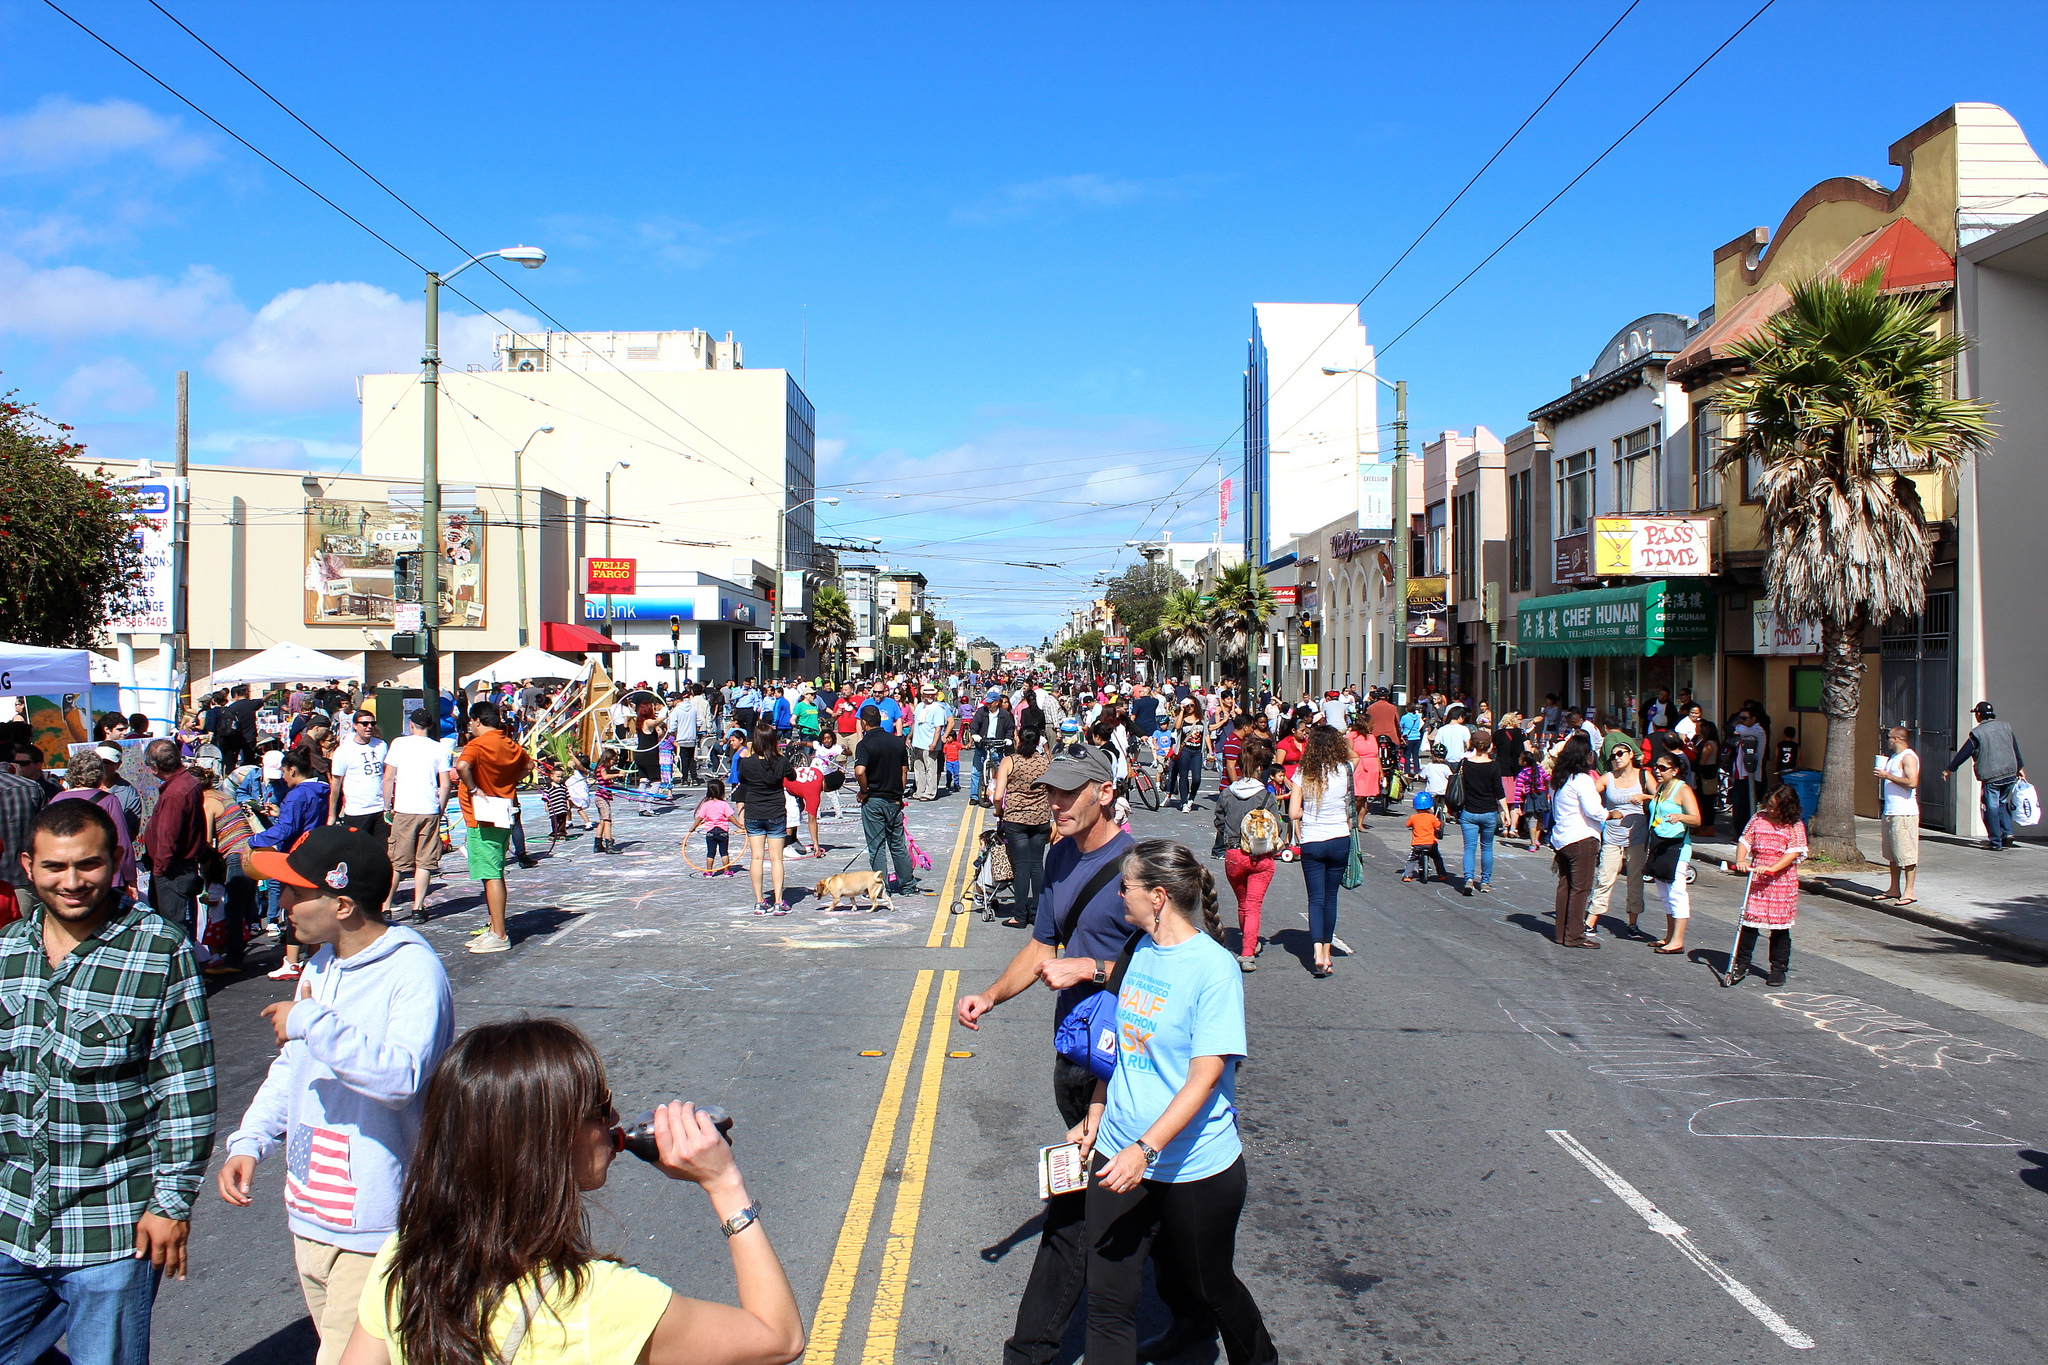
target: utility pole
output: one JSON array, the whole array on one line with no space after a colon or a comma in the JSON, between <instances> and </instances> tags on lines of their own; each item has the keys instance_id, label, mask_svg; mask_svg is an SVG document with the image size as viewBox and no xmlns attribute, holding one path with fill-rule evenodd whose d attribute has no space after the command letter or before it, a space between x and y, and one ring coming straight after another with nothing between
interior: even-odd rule
<instances>
[{"instance_id":1,"label":"utility pole","mask_svg":"<svg viewBox=\"0 0 2048 1365\"><path fill-rule=\"evenodd\" d=\"M1395 383L1396 410L1394 423L1395 465L1393 473L1393 588L1396 623L1393 668L1394 688L1398 702L1406 705L1409 661L1407 605L1411 532L1408 509L1408 457L1407 385L1404 379Z\"/></svg>"},{"instance_id":2,"label":"utility pole","mask_svg":"<svg viewBox=\"0 0 2048 1365\"><path fill-rule=\"evenodd\" d=\"M429 271L426 275L425 333L423 363L423 445L420 573L424 650L421 691L429 739L438 739L441 733L438 621L440 584L440 490L438 480L438 387L440 360L438 343L439 273Z\"/></svg>"},{"instance_id":3,"label":"utility pole","mask_svg":"<svg viewBox=\"0 0 2048 1365\"><path fill-rule=\"evenodd\" d=\"M170 510L174 518L173 564L175 581L174 626L170 664L164 682L176 687L174 680L182 671L189 686L189 535L190 513L189 486L189 371L177 371L176 376L175 481ZM180 718L182 693L172 701L170 717L174 724ZM176 489L187 489L182 507Z\"/></svg>"}]
</instances>

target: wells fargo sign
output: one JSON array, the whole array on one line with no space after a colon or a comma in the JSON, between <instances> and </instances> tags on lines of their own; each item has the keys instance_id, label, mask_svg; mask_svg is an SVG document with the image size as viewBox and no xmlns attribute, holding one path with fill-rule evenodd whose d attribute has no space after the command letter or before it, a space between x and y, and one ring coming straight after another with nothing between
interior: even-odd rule
<instances>
[{"instance_id":1,"label":"wells fargo sign","mask_svg":"<svg viewBox=\"0 0 2048 1365\"><path fill-rule=\"evenodd\" d=\"M585 595L634 595L636 591L637 571L637 560L633 558L592 558L585 559Z\"/></svg>"}]
</instances>

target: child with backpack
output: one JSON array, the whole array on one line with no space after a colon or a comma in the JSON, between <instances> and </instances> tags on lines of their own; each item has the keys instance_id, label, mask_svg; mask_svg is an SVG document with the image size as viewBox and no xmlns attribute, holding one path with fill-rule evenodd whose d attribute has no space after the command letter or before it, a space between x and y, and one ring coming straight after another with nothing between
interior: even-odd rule
<instances>
[{"instance_id":1,"label":"child with backpack","mask_svg":"<svg viewBox=\"0 0 2048 1365\"><path fill-rule=\"evenodd\" d=\"M1426 884L1428 879L1424 864L1424 859L1433 860L1439 881L1449 881L1448 874L1440 852L1440 839L1444 824L1433 808L1435 800L1427 791L1419 791L1413 799L1414 812L1405 822L1411 831L1411 849L1401 877L1403 882L1418 881Z\"/></svg>"},{"instance_id":2,"label":"child with backpack","mask_svg":"<svg viewBox=\"0 0 2048 1365\"><path fill-rule=\"evenodd\" d=\"M686 852L688 838L700 828L705 829L705 866L700 875L706 878L732 875L735 870L731 865L729 839L734 817L734 808L724 800L726 787L723 781L715 777L707 779L705 795L696 809L692 824L684 836L683 843Z\"/></svg>"},{"instance_id":3,"label":"child with backpack","mask_svg":"<svg viewBox=\"0 0 2048 1365\"><path fill-rule=\"evenodd\" d=\"M1514 780L1510 803L1511 828L1526 834L1532 849L1541 844L1550 809L1550 797L1547 777L1540 764L1542 754L1532 747L1523 751L1520 770Z\"/></svg>"},{"instance_id":4,"label":"child with backpack","mask_svg":"<svg viewBox=\"0 0 2048 1365\"><path fill-rule=\"evenodd\" d=\"M1273 759L1272 747L1259 740L1247 740L1240 754L1242 777L1225 787L1217 798L1215 824L1218 840L1224 847L1225 873L1237 902L1240 930L1239 967L1245 974L1256 970L1256 958L1261 948L1259 930L1263 900L1274 874L1276 856L1284 845L1284 808L1260 776Z\"/></svg>"}]
</instances>

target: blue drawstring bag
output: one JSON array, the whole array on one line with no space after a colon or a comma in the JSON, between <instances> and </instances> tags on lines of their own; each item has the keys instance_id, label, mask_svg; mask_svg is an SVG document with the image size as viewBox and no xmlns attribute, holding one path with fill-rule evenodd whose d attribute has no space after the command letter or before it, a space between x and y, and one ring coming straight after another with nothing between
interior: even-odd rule
<instances>
[{"instance_id":1,"label":"blue drawstring bag","mask_svg":"<svg viewBox=\"0 0 2048 1365\"><path fill-rule=\"evenodd\" d=\"M1117 1013L1121 983L1141 934L1134 933L1117 960L1106 987L1080 1002L1057 1026L1055 1041L1056 1054L1077 1065L1085 1066L1100 1080L1110 1080L1116 1067L1119 1053Z\"/></svg>"}]
</instances>

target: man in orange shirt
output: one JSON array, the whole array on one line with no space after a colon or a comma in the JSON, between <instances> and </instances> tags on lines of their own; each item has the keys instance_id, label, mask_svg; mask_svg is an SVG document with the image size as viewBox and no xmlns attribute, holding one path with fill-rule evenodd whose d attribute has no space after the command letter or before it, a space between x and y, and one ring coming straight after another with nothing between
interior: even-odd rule
<instances>
[{"instance_id":1,"label":"man in orange shirt","mask_svg":"<svg viewBox=\"0 0 2048 1365\"><path fill-rule=\"evenodd\" d=\"M483 883L490 927L467 946L472 953L500 953L510 948L506 917L507 895L503 869L510 838L518 785L529 769L531 760L523 748L500 728L500 711L494 703L478 702L468 710L470 740L457 757L455 768L460 781L459 802L467 828L466 845L470 878Z\"/></svg>"}]
</instances>

